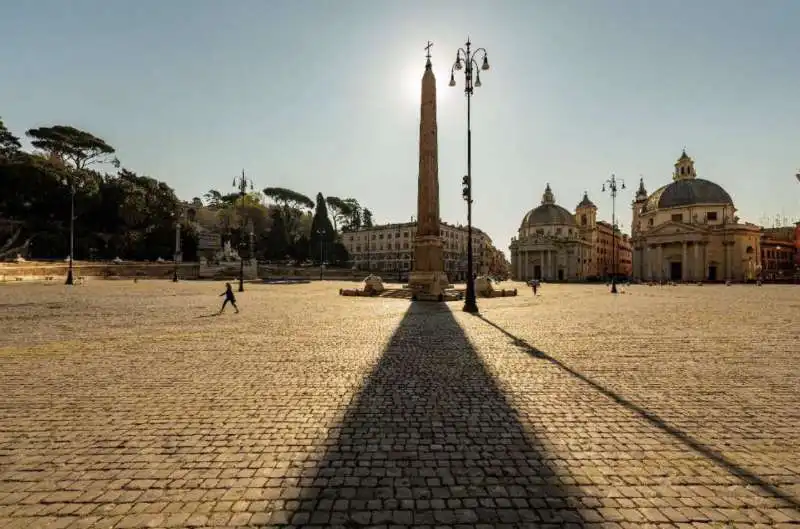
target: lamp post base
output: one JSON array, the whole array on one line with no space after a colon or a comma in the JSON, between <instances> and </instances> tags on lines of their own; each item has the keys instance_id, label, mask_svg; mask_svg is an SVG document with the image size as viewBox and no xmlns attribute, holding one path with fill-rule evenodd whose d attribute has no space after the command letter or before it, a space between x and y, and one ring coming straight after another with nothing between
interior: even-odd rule
<instances>
[{"instance_id":1,"label":"lamp post base","mask_svg":"<svg viewBox=\"0 0 800 529\"><path fill-rule=\"evenodd\" d=\"M74 281L73 270L70 268L68 271L68 273L66 278L65 285L74 285Z\"/></svg>"},{"instance_id":2,"label":"lamp post base","mask_svg":"<svg viewBox=\"0 0 800 529\"><path fill-rule=\"evenodd\" d=\"M244 292L243 279L241 278L240 277L239 282L238 292Z\"/></svg>"},{"instance_id":3,"label":"lamp post base","mask_svg":"<svg viewBox=\"0 0 800 529\"><path fill-rule=\"evenodd\" d=\"M173 273L173 276L172 281L176 283L179 281L178 275L177 268L176 268Z\"/></svg>"},{"instance_id":4,"label":"lamp post base","mask_svg":"<svg viewBox=\"0 0 800 529\"><path fill-rule=\"evenodd\" d=\"M462 307L463 312L466 312L472 314L477 314L479 311L476 301L474 300L467 299L464 304L463 309Z\"/></svg>"},{"instance_id":5,"label":"lamp post base","mask_svg":"<svg viewBox=\"0 0 800 529\"><path fill-rule=\"evenodd\" d=\"M618 292L616 284L616 282L612 280L611 288L610 293L615 294L619 293Z\"/></svg>"}]
</instances>

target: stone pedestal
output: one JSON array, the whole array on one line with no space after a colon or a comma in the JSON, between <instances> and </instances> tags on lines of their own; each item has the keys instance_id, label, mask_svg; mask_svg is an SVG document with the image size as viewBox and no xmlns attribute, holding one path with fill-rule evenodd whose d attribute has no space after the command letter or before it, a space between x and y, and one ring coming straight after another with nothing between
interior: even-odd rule
<instances>
[{"instance_id":1,"label":"stone pedestal","mask_svg":"<svg viewBox=\"0 0 800 529\"><path fill-rule=\"evenodd\" d=\"M409 286L415 299L422 300L439 300L449 285L447 276L443 269L443 251L441 238L434 235L422 235L416 237L414 251L414 270L410 273Z\"/></svg>"},{"instance_id":2,"label":"stone pedestal","mask_svg":"<svg viewBox=\"0 0 800 529\"><path fill-rule=\"evenodd\" d=\"M436 272L428 271L415 271L411 273L408 286L412 293L412 298L421 301L442 301L446 290L449 284L446 273L441 271Z\"/></svg>"}]
</instances>

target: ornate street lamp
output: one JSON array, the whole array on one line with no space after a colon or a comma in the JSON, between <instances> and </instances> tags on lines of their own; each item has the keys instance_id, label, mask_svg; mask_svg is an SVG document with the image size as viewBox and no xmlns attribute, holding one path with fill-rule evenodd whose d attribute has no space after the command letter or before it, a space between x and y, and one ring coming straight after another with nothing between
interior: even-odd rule
<instances>
[{"instance_id":1,"label":"ornate street lamp","mask_svg":"<svg viewBox=\"0 0 800 529\"><path fill-rule=\"evenodd\" d=\"M243 293L244 289L243 285L244 265L244 260L241 254L241 251L244 246L243 240L244 224L244 200L247 193L248 187L251 192L253 189L253 182L245 176L244 170L242 170L242 175L234 178L233 183L233 187L238 188L240 196L240 232L239 251L240 265L239 284L238 291Z\"/></svg>"},{"instance_id":2,"label":"ornate street lamp","mask_svg":"<svg viewBox=\"0 0 800 529\"><path fill-rule=\"evenodd\" d=\"M179 254L181 250L181 227L180 218L178 214L176 214L175 233L175 249L173 259L174 268L172 281L177 283L179 281L178 274L178 262Z\"/></svg>"},{"instance_id":3,"label":"ornate street lamp","mask_svg":"<svg viewBox=\"0 0 800 529\"><path fill-rule=\"evenodd\" d=\"M464 48L458 48L456 58L451 70L450 87L456 86L454 71L464 69L465 77L465 85L464 90L467 100L467 173L462 180L462 195L467 204L468 240L467 253L467 276L466 295L463 310L469 313L478 313L478 308L476 300L473 271L472 213L471 160L471 99L475 87L481 87L480 70L489 70L489 64L485 47L471 51L471 43L468 38ZM482 57L480 68L476 58Z\"/></svg>"},{"instance_id":4,"label":"ornate street lamp","mask_svg":"<svg viewBox=\"0 0 800 529\"><path fill-rule=\"evenodd\" d=\"M73 174L70 180L70 232L69 251L68 272L65 284L68 285L74 285L73 260L74 249L75 213L75 196L76 192L75 179L75 175Z\"/></svg>"},{"instance_id":5,"label":"ornate street lamp","mask_svg":"<svg viewBox=\"0 0 800 529\"><path fill-rule=\"evenodd\" d=\"M612 174L610 179L605 181L602 187L602 193L607 191L610 193L612 200L612 269L611 288L610 292L614 294L618 293L616 285L617 263L616 221L615 214L615 202L617 195L618 189L625 190L625 185L624 180L616 178L614 174Z\"/></svg>"}]
</instances>

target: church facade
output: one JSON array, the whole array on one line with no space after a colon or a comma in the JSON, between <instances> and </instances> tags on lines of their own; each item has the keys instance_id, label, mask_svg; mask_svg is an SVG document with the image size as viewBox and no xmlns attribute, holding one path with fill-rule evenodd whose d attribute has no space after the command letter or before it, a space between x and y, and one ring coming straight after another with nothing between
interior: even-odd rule
<instances>
[{"instance_id":1,"label":"church facade","mask_svg":"<svg viewBox=\"0 0 800 529\"><path fill-rule=\"evenodd\" d=\"M742 281L755 279L761 270L760 227L753 224L741 223L730 195L716 183L697 177L694 162L684 151L674 166L673 181L648 195L642 179L632 205L633 278L644 281Z\"/></svg>"},{"instance_id":2,"label":"church facade","mask_svg":"<svg viewBox=\"0 0 800 529\"><path fill-rule=\"evenodd\" d=\"M517 237L512 238L510 249L512 278L523 281L538 279L550 281L573 281L608 277L613 275L629 277L632 265L632 251L629 238L609 223L597 220L597 208L586 192L576 207L574 214L556 203L551 187L547 184L540 205L527 213L521 223Z\"/></svg>"},{"instance_id":3,"label":"church facade","mask_svg":"<svg viewBox=\"0 0 800 529\"><path fill-rule=\"evenodd\" d=\"M555 197L548 183L539 206L528 212L523 219L518 232L518 237L513 238L510 246L512 277L517 280L541 279L562 281L583 279L586 275L591 247L590 243L583 239L573 214L555 203Z\"/></svg>"}]
</instances>

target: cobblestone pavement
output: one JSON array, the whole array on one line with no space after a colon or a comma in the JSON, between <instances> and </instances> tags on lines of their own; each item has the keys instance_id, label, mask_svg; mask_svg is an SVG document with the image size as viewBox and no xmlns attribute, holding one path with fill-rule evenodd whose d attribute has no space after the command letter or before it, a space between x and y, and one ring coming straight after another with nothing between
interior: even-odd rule
<instances>
[{"instance_id":1,"label":"cobblestone pavement","mask_svg":"<svg viewBox=\"0 0 800 529\"><path fill-rule=\"evenodd\" d=\"M544 286L537 298L523 287L519 297L480 300L481 318L461 313L459 305L411 305L405 300L338 297L338 282L303 285L250 285L239 297L242 312L213 317L222 289L218 283L106 282L97 280L69 290L61 285L0 285L0 528L97 528L283 526L508 528L517 527L797 527L800 522L800 367L800 288L732 286L630 287L624 295L612 296L601 286Z\"/></svg>"}]
</instances>

